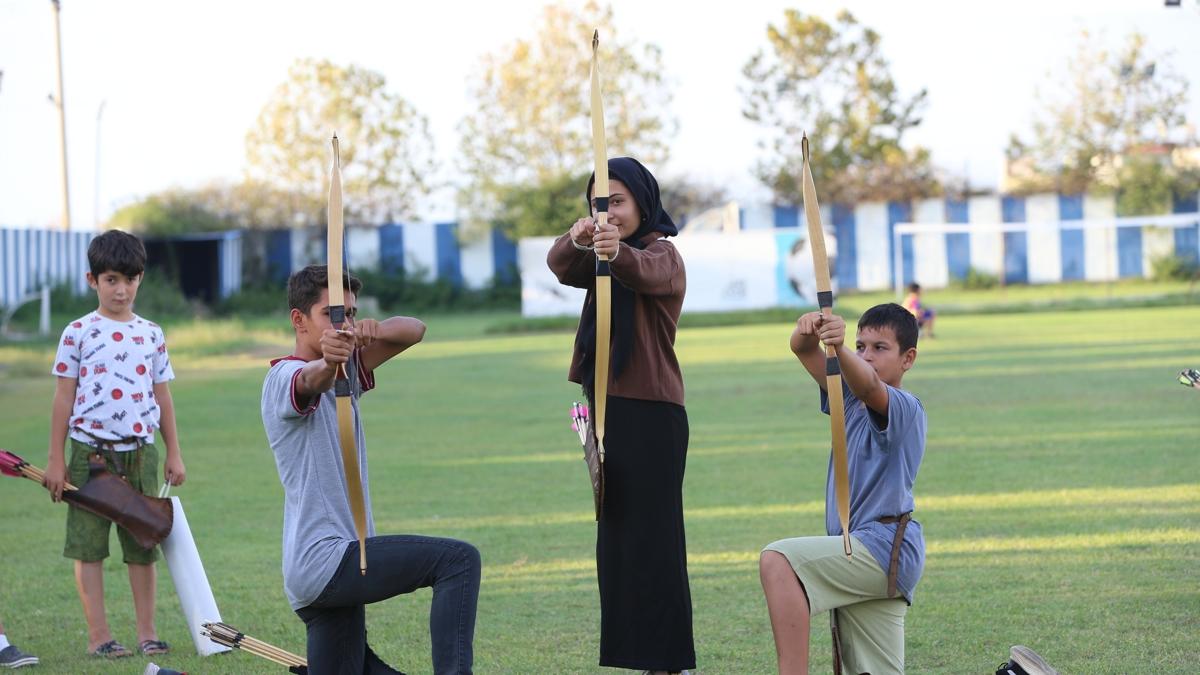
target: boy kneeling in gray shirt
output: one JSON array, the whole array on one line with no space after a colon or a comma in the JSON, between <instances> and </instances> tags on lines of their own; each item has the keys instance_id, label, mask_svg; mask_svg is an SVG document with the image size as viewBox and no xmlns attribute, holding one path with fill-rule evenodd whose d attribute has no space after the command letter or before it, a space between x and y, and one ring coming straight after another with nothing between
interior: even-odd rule
<instances>
[{"instance_id":1,"label":"boy kneeling in gray shirt","mask_svg":"<svg viewBox=\"0 0 1200 675\"><path fill-rule=\"evenodd\" d=\"M261 414L285 494L283 530L283 573L285 590L292 607L307 626L307 659L311 673L396 673L376 656L366 644L364 605L429 586L434 590L429 622L435 673L471 673L473 656L472 646L480 577L480 558L477 549L464 541L415 535L375 535L371 512L365 440L358 408L360 396L374 387L374 369L421 340L426 326L414 317L392 317L383 321L356 318L356 297L363 284L355 276L344 276L346 322L341 331L334 330L330 318L327 268L313 264L293 274L288 283L288 298L296 340L293 354L273 361L262 390ZM334 382L339 364L348 375L360 475L366 512L368 569L360 575L359 548L340 451Z\"/></svg>"},{"instance_id":2,"label":"boy kneeling in gray shirt","mask_svg":"<svg viewBox=\"0 0 1200 675\"><path fill-rule=\"evenodd\" d=\"M912 488L925 450L926 414L918 398L900 388L902 378L915 362L918 325L912 313L895 303L873 306L859 320L855 352L844 346L845 324L841 317L814 312L801 316L791 339L791 348L820 387L822 412L829 413L826 385L826 355L820 343L836 348L844 384L845 420L850 492L850 530L853 553L849 561L844 553L838 516L831 459L827 480L826 527L828 536L785 539L768 545L760 556L760 576L768 605L781 673L807 673L810 617L829 609L834 632L835 664L839 657L847 673L881 675L904 671L904 617L923 569L925 548L921 525L910 517L914 507Z\"/></svg>"}]
</instances>

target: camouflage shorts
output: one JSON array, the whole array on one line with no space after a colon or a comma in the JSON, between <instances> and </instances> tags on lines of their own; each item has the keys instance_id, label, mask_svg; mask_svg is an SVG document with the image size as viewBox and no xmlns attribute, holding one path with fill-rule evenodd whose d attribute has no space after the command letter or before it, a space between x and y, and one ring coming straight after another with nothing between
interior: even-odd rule
<instances>
[{"instance_id":1,"label":"camouflage shorts","mask_svg":"<svg viewBox=\"0 0 1200 675\"><path fill-rule=\"evenodd\" d=\"M109 542L112 522L69 504L64 557L93 563L109 557ZM113 455L118 455L124 469L124 474L135 490L154 497L158 493L159 456L154 444L147 444L136 450L120 452L101 451L108 470L117 475L121 474L114 462ZM70 483L81 487L89 478L88 457L97 452L97 448L73 439L69 439L71 450L68 472ZM157 548L147 550L140 547L129 532L118 525L117 534L125 564L152 564L158 559Z\"/></svg>"}]
</instances>

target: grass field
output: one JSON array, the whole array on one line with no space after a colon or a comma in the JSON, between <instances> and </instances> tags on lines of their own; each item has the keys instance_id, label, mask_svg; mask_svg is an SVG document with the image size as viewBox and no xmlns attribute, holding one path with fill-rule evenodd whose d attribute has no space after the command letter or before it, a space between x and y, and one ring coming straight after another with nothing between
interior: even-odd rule
<instances>
[{"instance_id":1,"label":"grass field","mask_svg":"<svg viewBox=\"0 0 1200 675\"><path fill-rule=\"evenodd\" d=\"M910 673L992 673L1013 643L1029 644L1065 673L1196 673L1200 624L1200 395L1173 382L1180 368L1200 366L1200 306L1109 310L944 316L904 384L923 400L929 415L928 449L917 485L917 511L928 540L928 563L907 622L907 660ZM433 318L426 342L379 372L379 388L363 401L376 521L380 533L416 532L465 538L481 548L485 565L475 645L477 673L597 672L598 614L590 493L566 409L579 390L565 381L571 333L485 337L479 327L484 317ZM769 673L775 656L757 574L757 551L773 538L823 532L823 492L829 432L812 384L787 350L788 324L683 329L678 339L692 428L685 497L699 673ZM283 597L280 569L281 490L258 416L259 392L268 357L290 350L288 336L260 321L171 324L168 335L178 379L172 383L188 477L181 496L223 617L255 636L302 654L304 631ZM29 481L1 480L0 615L17 645L42 657L41 673L140 673L147 658L101 663L83 656L87 637L68 561L61 557L64 511ZM0 444L43 466L53 379L48 346L0 346ZM409 673L430 672L426 591L368 608L371 643L386 659ZM195 673L278 673L283 669L245 654L195 657L165 566L160 566L159 633L177 649L156 663ZM135 640L128 585L118 554L105 565L109 615L116 637L128 645ZM814 630L814 672L829 672L829 633Z\"/></svg>"}]
</instances>

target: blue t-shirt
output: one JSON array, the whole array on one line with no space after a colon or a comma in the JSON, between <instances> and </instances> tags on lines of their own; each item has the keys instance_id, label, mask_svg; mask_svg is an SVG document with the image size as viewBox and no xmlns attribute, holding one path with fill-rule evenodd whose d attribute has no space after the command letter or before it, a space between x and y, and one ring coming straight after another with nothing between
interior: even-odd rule
<instances>
[{"instance_id":1,"label":"blue t-shirt","mask_svg":"<svg viewBox=\"0 0 1200 675\"><path fill-rule=\"evenodd\" d=\"M908 392L887 385L889 397L887 420L876 414L852 394L843 379L850 499L850 533L864 544L886 573L889 566L893 541L897 524L878 523L879 518L898 515L914 510L913 486L924 453L926 437L926 414L919 400ZM899 555L897 581L898 589L909 603L924 567L925 546L921 525L914 519L907 524ZM826 498L826 526L829 536L840 536L842 532L837 513L832 453L828 469ZM829 414L827 392L821 388L821 411Z\"/></svg>"}]
</instances>

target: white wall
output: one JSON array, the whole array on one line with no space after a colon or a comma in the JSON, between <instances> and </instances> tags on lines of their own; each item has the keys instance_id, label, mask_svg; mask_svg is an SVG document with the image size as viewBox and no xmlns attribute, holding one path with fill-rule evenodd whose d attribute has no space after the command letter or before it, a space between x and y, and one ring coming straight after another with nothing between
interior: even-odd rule
<instances>
[{"instance_id":1,"label":"white wall","mask_svg":"<svg viewBox=\"0 0 1200 675\"><path fill-rule=\"evenodd\" d=\"M1032 227L1027 234L1028 271L1030 283L1044 283L1061 281L1062 275L1061 240L1061 231L1056 224L1059 220L1059 199L1057 194L1034 194L1025 199L1026 222L1045 225Z\"/></svg>"},{"instance_id":2,"label":"white wall","mask_svg":"<svg viewBox=\"0 0 1200 675\"><path fill-rule=\"evenodd\" d=\"M856 235L855 239L857 256L857 281L859 290L880 290L890 288L892 283L889 250L891 237L888 225L887 202L867 202L857 206L854 211Z\"/></svg>"},{"instance_id":3,"label":"white wall","mask_svg":"<svg viewBox=\"0 0 1200 675\"><path fill-rule=\"evenodd\" d=\"M972 232L969 237L970 265L974 268L997 276L1002 273L1003 232ZM968 199L968 223L993 225L1003 222L1000 196L976 196Z\"/></svg>"},{"instance_id":4,"label":"white wall","mask_svg":"<svg viewBox=\"0 0 1200 675\"><path fill-rule=\"evenodd\" d=\"M481 233L470 233L468 240L464 242L460 239L460 262L463 281L468 288L480 288L484 286L491 280L495 273L491 230Z\"/></svg>"},{"instance_id":5,"label":"white wall","mask_svg":"<svg viewBox=\"0 0 1200 675\"><path fill-rule=\"evenodd\" d=\"M1085 278L1089 281L1115 280L1118 276L1116 227L1111 227L1085 229L1084 234ZM1115 199L1111 196L1087 195L1084 200L1083 209L1084 220L1091 220L1115 218Z\"/></svg>"},{"instance_id":6,"label":"white wall","mask_svg":"<svg viewBox=\"0 0 1200 675\"><path fill-rule=\"evenodd\" d=\"M437 271L436 260L436 239L434 225L429 223L404 224L405 269L410 273L414 273L418 270L424 271L430 279L436 278Z\"/></svg>"},{"instance_id":7,"label":"white wall","mask_svg":"<svg viewBox=\"0 0 1200 675\"><path fill-rule=\"evenodd\" d=\"M918 233L913 235L914 278L917 283L932 288L939 288L947 286L949 280L945 234L939 233ZM944 199L937 198L916 201L913 211L913 219L915 223L943 223L947 220Z\"/></svg>"}]
</instances>

